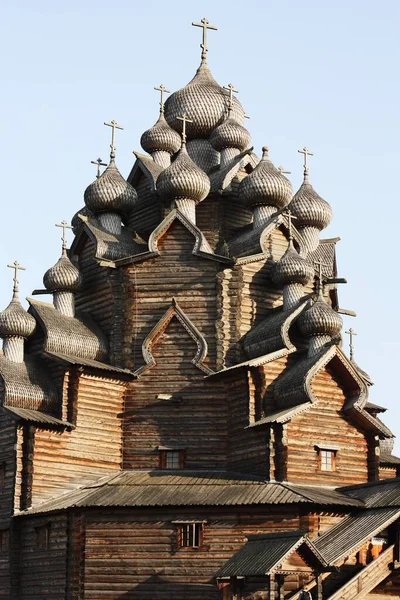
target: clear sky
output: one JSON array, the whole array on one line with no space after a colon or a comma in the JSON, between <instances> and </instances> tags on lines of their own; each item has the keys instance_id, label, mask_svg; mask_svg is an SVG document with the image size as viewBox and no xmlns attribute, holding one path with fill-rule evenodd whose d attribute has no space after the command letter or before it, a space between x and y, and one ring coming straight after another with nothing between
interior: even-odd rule
<instances>
[{"instance_id":1,"label":"clear sky","mask_svg":"<svg viewBox=\"0 0 400 600\"><path fill-rule=\"evenodd\" d=\"M62 2L55 0L4 0L0 5L1 93L0 98L2 143L0 149L1 189L3 208L0 224L0 307L5 307L10 298L12 273L5 265L17 258L28 270L21 275L21 294L23 298L42 285L42 275L60 254L60 231L53 224L69 218L83 205L83 190L95 177L95 167L89 163L98 157L108 159L110 132L102 123L115 117L126 129L117 136L117 165L126 177L134 161L132 150L140 150L140 134L158 118L158 97L153 87L163 82L172 92L186 84L194 74L200 59L200 30L189 25L205 16L220 30L208 34L208 62L215 78L222 84L233 83L240 91L239 97L251 119L247 123L258 155L262 145L269 145L272 161L292 171L291 179L296 189L302 180L302 158L296 151L306 145L316 154L310 161L310 178L317 192L333 206L334 218L324 236L341 236L337 249L339 274L349 282L340 288L341 306L357 311L357 319L345 318L345 327L357 329L355 360L375 380L370 399L391 409L385 419L400 439L400 408L398 384L400 349L398 246L397 224L400 214L397 184L399 158L400 54L399 44L400 4L397 0L337 0L329 2L318 0L197 1L73 0Z\"/></svg>"}]
</instances>

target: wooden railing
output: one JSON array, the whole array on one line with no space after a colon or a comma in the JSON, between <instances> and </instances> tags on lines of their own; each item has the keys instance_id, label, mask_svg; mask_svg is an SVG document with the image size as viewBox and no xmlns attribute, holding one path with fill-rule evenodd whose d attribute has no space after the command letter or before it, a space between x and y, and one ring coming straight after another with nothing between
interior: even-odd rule
<instances>
[{"instance_id":1,"label":"wooden railing","mask_svg":"<svg viewBox=\"0 0 400 600\"><path fill-rule=\"evenodd\" d=\"M361 600L382 581L391 573L393 560L393 553L394 545L389 547L351 579L330 596L327 600Z\"/></svg>"}]
</instances>

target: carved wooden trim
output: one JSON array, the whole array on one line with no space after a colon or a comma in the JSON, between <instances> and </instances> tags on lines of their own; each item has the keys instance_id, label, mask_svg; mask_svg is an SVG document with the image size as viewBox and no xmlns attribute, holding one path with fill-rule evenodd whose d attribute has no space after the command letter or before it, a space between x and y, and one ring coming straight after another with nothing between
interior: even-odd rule
<instances>
[{"instance_id":1,"label":"carved wooden trim","mask_svg":"<svg viewBox=\"0 0 400 600\"><path fill-rule=\"evenodd\" d=\"M174 297L171 306L155 326L145 339L142 345L142 354L146 364L135 372L136 375L140 375L146 370L156 365L156 362L152 353L152 346L161 336L164 333L174 316L181 324L195 342L197 347L196 353L191 362L198 368L208 375L213 374L213 371L203 364L208 352L208 348L207 343L204 337L196 327L178 304Z\"/></svg>"}]
</instances>

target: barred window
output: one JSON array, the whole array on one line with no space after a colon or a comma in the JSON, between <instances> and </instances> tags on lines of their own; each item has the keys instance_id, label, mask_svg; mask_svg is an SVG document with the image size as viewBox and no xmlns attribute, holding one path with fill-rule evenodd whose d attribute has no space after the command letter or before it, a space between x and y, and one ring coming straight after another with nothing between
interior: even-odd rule
<instances>
[{"instance_id":1,"label":"barred window","mask_svg":"<svg viewBox=\"0 0 400 600\"><path fill-rule=\"evenodd\" d=\"M160 451L160 468L165 469L179 469L184 467L184 450L162 449Z\"/></svg>"},{"instance_id":2,"label":"barred window","mask_svg":"<svg viewBox=\"0 0 400 600\"><path fill-rule=\"evenodd\" d=\"M178 543L179 547L186 548L199 548L202 544L204 525L203 523L194 522L190 523L182 523L178 524L177 533L178 531Z\"/></svg>"}]
</instances>

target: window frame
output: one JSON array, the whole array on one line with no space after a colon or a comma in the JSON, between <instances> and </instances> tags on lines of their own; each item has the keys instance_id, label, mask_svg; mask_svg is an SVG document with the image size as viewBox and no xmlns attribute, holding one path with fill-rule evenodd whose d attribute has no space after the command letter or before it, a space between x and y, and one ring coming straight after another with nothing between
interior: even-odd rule
<instances>
[{"instance_id":1,"label":"window frame","mask_svg":"<svg viewBox=\"0 0 400 600\"><path fill-rule=\"evenodd\" d=\"M5 460L0 463L0 490L4 489L5 485L6 476L7 472L7 468Z\"/></svg>"},{"instance_id":2,"label":"window frame","mask_svg":"<svg viewBox=\"0 0 400 600\"><path fill-rule=\"evenodd\" d=\"M9 551L10 545L10 532L9 528L4 528L6 529L0 529L0 553L6 553Z\"/></svg>"},{"instance_id":3,"label":"window frame","mask_svg":"<svg viewBox=\"0 0 400 600\"><path fill-rule=\"evenodd\" d=\"M35 527L36 543L36 549L40 551L40 550L44 551L50 549L51 535L51 526L50 522L45 524L41 525ZM43 538L41 537L44 533Z\"/></svg>"},{"instance_id":4,"label":"window frame","mask_svg":"<svg viewBox=\"0 0 400 600\"><path fill-rule=\"evenodd\" d=\"M336 460L337 456L338 448L336 447L325 445L315 445L317 453L318 459L318 471L322 473L333 473L337 471L337 467ZM323 468L329 465L330 464L331 468Z\"/></svg>"},{"instance_id":5,"label":"window frame","mask_svg":"<svg viewBox=\"0 0 400 600\"><path fill-rule=\"evenodd\" d=\"M191 521L174 521L176 528L176 537L178 549L184 551L196 551L202 548L204 540L205 521L189 520ZM190 535L190 528L192 528L193 533ZM190 543L190 539L192 539L192 543Z\"/></svg>"},{"instance_id":6,"label":"window frame","mask_svg":"<svg viewBox=\"0 0 400 600\"><path fill-rule=\"evenodd\" d=\"M165 470L165 469L170 470L176 470L183 469L185 465L185 453L186 455L185 449L179 448L159 447L159 468ZM168 454L178 454L177 459L178 458L177 462L178 466L167 466L168 462Z\"/></svg>"}]
</instances>

